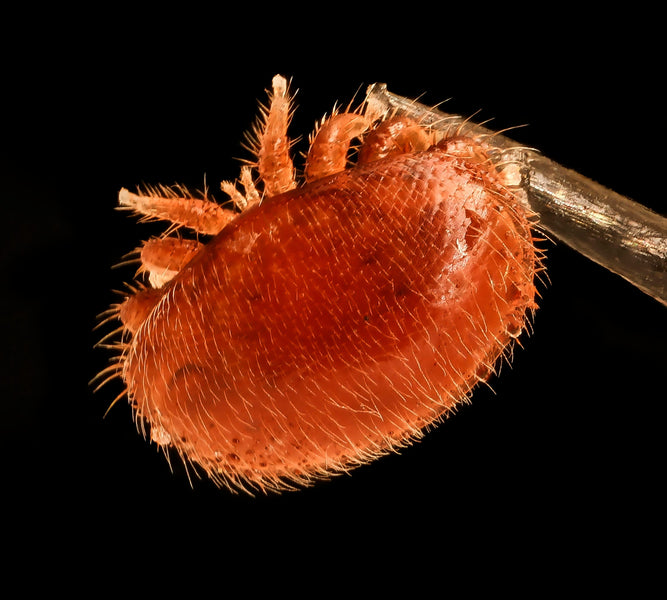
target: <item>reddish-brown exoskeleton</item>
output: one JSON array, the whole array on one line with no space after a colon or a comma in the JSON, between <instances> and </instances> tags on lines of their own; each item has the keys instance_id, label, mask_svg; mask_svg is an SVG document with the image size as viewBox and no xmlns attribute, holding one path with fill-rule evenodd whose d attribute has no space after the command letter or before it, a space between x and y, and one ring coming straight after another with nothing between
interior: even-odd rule
<instances>
[{"instance_id":1,"label":"reddish-brown exoskeleton","mask_svg":"<svg viewBox=\"0 0 667 600\"><path fill-rule=\"evenodd\" d=\"M148 273L148 285L126 298L116 311L123 324L124 336L118 363L109 369L121 376L140 425L158 445L173 449L188 463L197 465L217 483L244 490L282 490L355 467L421 436L424 428L445 416L487 376L526 324L528 312L535 307L535 275L541 265L530 222L479 140L438 134L407 118L381 112L366 104L356 111L337 112L322 121L311 138L302 183L297 183L287 132L292 107L284 77L275 76L271 96L254 134L255 163L241 169L240 184L222 183L235 209L173 189L120 193L120 204L146 217L162 219L209 237L208 243L169 235L148 241L141 249L141 273ZM360 140L355 164L350 166L350 143Z\"/></svg>"}]
</instances>

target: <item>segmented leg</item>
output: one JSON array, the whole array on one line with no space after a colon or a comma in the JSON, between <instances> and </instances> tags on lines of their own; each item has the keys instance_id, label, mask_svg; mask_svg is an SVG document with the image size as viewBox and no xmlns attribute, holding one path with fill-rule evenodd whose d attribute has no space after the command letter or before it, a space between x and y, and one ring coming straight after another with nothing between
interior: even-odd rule
<instances>
[{"instance_id":1,"label":"segmented leg","mask_svg":"<svg viewBox=\"0 0 667 600\"><path fill-rule=\"evenodd\" d=\"M245 193L240 192L234 182L226 181L221 182L221 190L226 193L238 208L242 211L260 202L260 195L256 188L252 179L251 169L248 165L241 167L240 181Z\"/></svg>"},{"instance_id":2,"label":"segmented leg","mask_svg":"<svg viewBox=\"0 0 667 600\"><path fill-rule=\"evenodd\" d=\"M163 296L163 289L146 288L128 296L119 307L118 315L125 328L132 334L135 334L139 328L146 320L155 306Z\"/></svg>"},{"instance_id":3,"label":"segmented leg","mask_svg":"<svg viewBox=\"0 0 667 600\"><path fill-rule=\"evenodd\" d=\"M437 146L442 149L449 155L459 157L469 161L481 164L491 161L490 149L480 142L469 137L457 135L450 138L446 138L438 142ZM510 162L502 165L496 164L494 168L489 170L487 176L497 181L500 185L511 188L520 185L522 177L521 169L519 164Z\"/></svg>"},{"instance_id":4,"label":"segmented leg","mask_svg":"<svg viewBox=\"0 0 667 600\"><path fill-rule=\"evenodd\" d=\"M141 263L140 272L148 272L150 288L140 290L128 296L120 306L118 314L124 326L133 335L146 319L164 293L160 288L177 274L188 261L198 252L202 245L197 241L166 237L148 241L141 249ZM176 194L172 189L160 188L160 193L135 194L123 188L119 193L119 203L121 208L131 209L147 218L166 220L174 224L186 226L201 234L215 235L238 214L233 211L223 208L214 202Z\"/></svg>"},{"instance_id":5,"label":"segmented leg","mask_svg":"<svg viewBox=\"0 0 667 600\"><path fill-rule=\"evenodd\" d=\"M154 288L161 287L175 276L194 256L204 245L198 241L171 237L152 239L144 243L140 253L141 263L140 272L147 272L149 276L149 283Z\"/></svg>"},{"instance_id":6,"label":"segmented leg","mask_svg":"<svg viewBox=\"0 0 667 600\"><path fill-rule=\"evenodd\" d=\"M347 156L351 141L362 134L370 127L371 123L366 116L360 114L347 112L333 115L323 122L312 139L305 166L305 178L307 182L345 170L347 162Z\"/></svg>"},{"instance_id":7,"label":"segmented leg","mask_svg":"<svg viewBox=\"0 0 667 600\"><path fill-rule=\"evenodd\" d=\"M417 123L406 117L399 116L390 118L384 121L368 134L359 152L358 163L362 164L390 156L425 150L432 145L432 136Z\"/></svg>"},{"instance_id":8,"label":"segmented leg","mask_svg":"<svg viewBox=\"0 0 667 600\"><path fill-rule=\"evenodd\" d=\"M211 201L189 197L178 196L171 190L164 188L159 190L165 195L152 194L138 194L130 192L124 188L119 191L119 203L121 208L131 209L148 218L166 220L176 224L188 227L199 233L213 235L218 233L228 223L235 218L236 214L233 210L226 209Z\"/></svg>"},{"instance_id":9,"label":"segmented leg","mask_svg":"<svg viewBox=\"0 0 667 600\"><path fill-rule=\"evenodd\" d=\"M270 99L269 110L263 109L259 124L255 128L256 140L254 144L257 157L257 167L261 178L264 183L264 193L269 197L285 192L296 187L293 163L289 153L291 143L286 134L291 117L291 100L287 91L287 83L284 77L277 75L273 78L272 85L273 89Z\"/></svg>"},{"instance_id":10,"label":"segmented leg","mask_svg":"<svg viewBox=\"0 0 667 600\"><path fill-rule=\"evenodd\" d=\"M162 297L163 292L160 288L171 279L190 261L203 245L197 241L168 237L147 241L140 251L141 265L139 272L147 272L151 287L139 290L128 296L119 308L118 315L128 331L134 335ZM142 193L133 193L124 188L119 191L119 204L121 208L132 210L148 219L159 219L190 228L201 234L215 235L237 216L238 212L224 208L209 200L195 198L180 190L160 188ZM286 135L291 110L286 81L282 76L275 76L273 82L273 92L271 96L269 109L264 112L263 121L257 128L256 154L259 173L264 183L264 193L269 197L296 187L293 165L289 154L290 142ZM239 191L234 183L222 182L221 187L241 211L260 202L260 195L254 184L250 167L246 166L241 169L240 182L244 192Z\"/></svg>"}]
</instances>

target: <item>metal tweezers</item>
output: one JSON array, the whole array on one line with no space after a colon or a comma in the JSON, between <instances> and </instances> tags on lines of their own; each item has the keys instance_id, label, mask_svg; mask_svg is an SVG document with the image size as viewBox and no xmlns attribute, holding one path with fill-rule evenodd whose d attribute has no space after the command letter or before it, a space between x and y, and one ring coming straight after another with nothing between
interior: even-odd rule
<instances>
[{"instance_id":1,"label":"metal tweezers","mask_svg":"<svg viewBox=\"0 0 667 600\"><path fill-rule=\"evenodd\" d=\"M459 116L445 113L388 91L385 84L377 83L369 86L366 101L381 109L409 117L440 131L456 131L461 134L483 139L492 150L492 160L497 163L511 163L519 166L520 180L517 191L518 200L539 217L539 225L549 236L558 239L588 258L627 280L648 295L667 306L667 219L642 205L546 158L536 150L522 147L514 141Z\"/></svg>"}]
</instances>

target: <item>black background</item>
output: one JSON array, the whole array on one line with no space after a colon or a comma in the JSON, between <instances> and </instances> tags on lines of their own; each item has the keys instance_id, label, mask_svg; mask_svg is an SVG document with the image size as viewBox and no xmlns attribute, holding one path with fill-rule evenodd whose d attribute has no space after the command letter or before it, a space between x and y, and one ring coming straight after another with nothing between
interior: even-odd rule
<instances>
[{"instance_id":1,"label":"black background","mask_svg":"<svg viewBox=\"0 0 667 600\"><path fill-rule=\"evenodd\" d=\"M62 13L17 16L4 24L18 34L3 52L3 108L0 173L2 317L0 422L3 444L4 496L18 501L8 518L31 549L47 549L51 558L67 540L102 571L123 572L150 555L164 556L163 569L181 571L183 557L201 551L217 565L217 576L233 577L237 562L286 571L281 586L297 587L303 570L322 582L370 570L371 557L389 565L394 583L453 577L461 560L485 572L491 562L506 565L495 581L515 587L527 585L522 573L528 570L544 584L567 586L570 575L584 574L589 585L616 579L654 536L664 500L662 422L667 323L665 308L613 275L561 245L548 245L549 277L531 335L515 353L514 364L491 382L496 394L480 387L471 403L413 447L299 493L253 498L234 494L187 475L176 461L173 475L164 457L138 435L124 402L103 415L121 388L117 381L94 395L87 382L108 363L109 352L91 349L100 334L91 330L132 270L110 268L154 230L114 210L118 189L143 183L180 183L198 189L207 182L215 196L219 180L237 177L242 140L275 73L292 77L298 109L290 132L306 136L319 116L376 80L386 82L390 90L434 104L451 97L445 110L493 119L493 128L528 124L514 133L514 139L665 214L663 54L648 13L602 14L585 20L577 13L542 14L421 11L417 14L377 14L330 6L325 17L287 11L268 18L221 12L140 16L130 12ZM652 567L642 552L642 566L636 576ZM413 579L409 564L416 563L421 579Z\"/></svg>"}]
</instances>

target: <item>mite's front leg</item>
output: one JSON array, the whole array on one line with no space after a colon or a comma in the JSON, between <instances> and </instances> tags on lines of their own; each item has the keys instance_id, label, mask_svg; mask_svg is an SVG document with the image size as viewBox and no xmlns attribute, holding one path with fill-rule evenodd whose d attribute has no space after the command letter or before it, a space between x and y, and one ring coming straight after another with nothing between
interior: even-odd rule
<instances>
[{"instance_id":1,"label":"mite's front leg","mask_svg":"<svg viewBox=\"0 0 667 600\"><path fill-rule=\"evenodd\" d=\"M241 168L239 181L244 190L244 194L237 189L235 182L225 181L221 182L221 190L226 193L239 210L244 211L260 202L260 195L252 179L251 169L247 164Z\"/></svg>"},{"instance_id":2,"label":"mite's front leg","mask_svg":"<svg viewBox=\"0 0 667 600\"><path fill-rule=\"evenodd\" d=\"M154 288L159 288L172 279L199 251L204 245L198 241L173 237L153 238L144 243L140 253L141 265L138 273L147 272L150 285Z\"/></svg>"},{"instance_id":3,"label":"mite's front leg","mask_svg":"<svg viewBox=\"0 0 667 600\"><path fill-rule=\"evenodd\" d=\"M255 128L255 139L253 143L253 149L257 157L257 168L264 185L264 192L267 197L271 197L292 189L296 187L293 163L289 153L291 144L286 134L291 117L291 100L288 94L286 81L284 77L277 75L272 80L272 90L269 109L263 109L263 114Z\"/></svg>"},{"instance_id":4,"label":"mite's front leg","mask_svg":"<svg viewBox=\"0 0 667 600\"><path fill-rule=\"evenodd\" d=\"M170 189L165 188L160 190L163 194L152 193L142 194L133 193L123 188L119 193L119 204L121 209L131 209L149 219L165 220L177 225L185 226L192 229L198 233L214 235L220 232L224 226L236 217L237 213L232 210L223 208L214 202L208 200L178 195Z\"/></svg>"},{"instance_id":5,"label":"mite's front leg","mask_svg":"<svg viewBox=\"0 0 667 600\"><path fill-rule=\"evenodd\" d=\"M162 286L173 278L202 248L203 244L197 241L171 237L151 239L140 250L140 266L139 273L148 273L149 288L137 290L126 298L119 308L118 314L126 330L134 334L148 316L163 294ZM239 214L235 211L223 208L214 202L204 199L193 198L184 192L180 194L170 188L161 188L157 191L150 190L146 193L139 194L123 189L119 192L120 209L129 209L149 220L154 219L164 220L176 225L188 227L201 234L216 235Z\"/></svg>"},{"instance_id":6,"label":"mite's front leg","mask_svg":"<svg viewBox=\"0 0 667 600\"><path fill-rule=\"evenodd\" d=\"M151 287L145 287L141 283L139 289L131 287L132 291L118 307L117 314L126 330L133 335L140 327L164 294L163 286L180 272L185 265L205 246L198 241L173 237L153 238L146 242L140 250L140 266L137 275L148 272L148 280Z\"/></svg>"}]
</instances>

